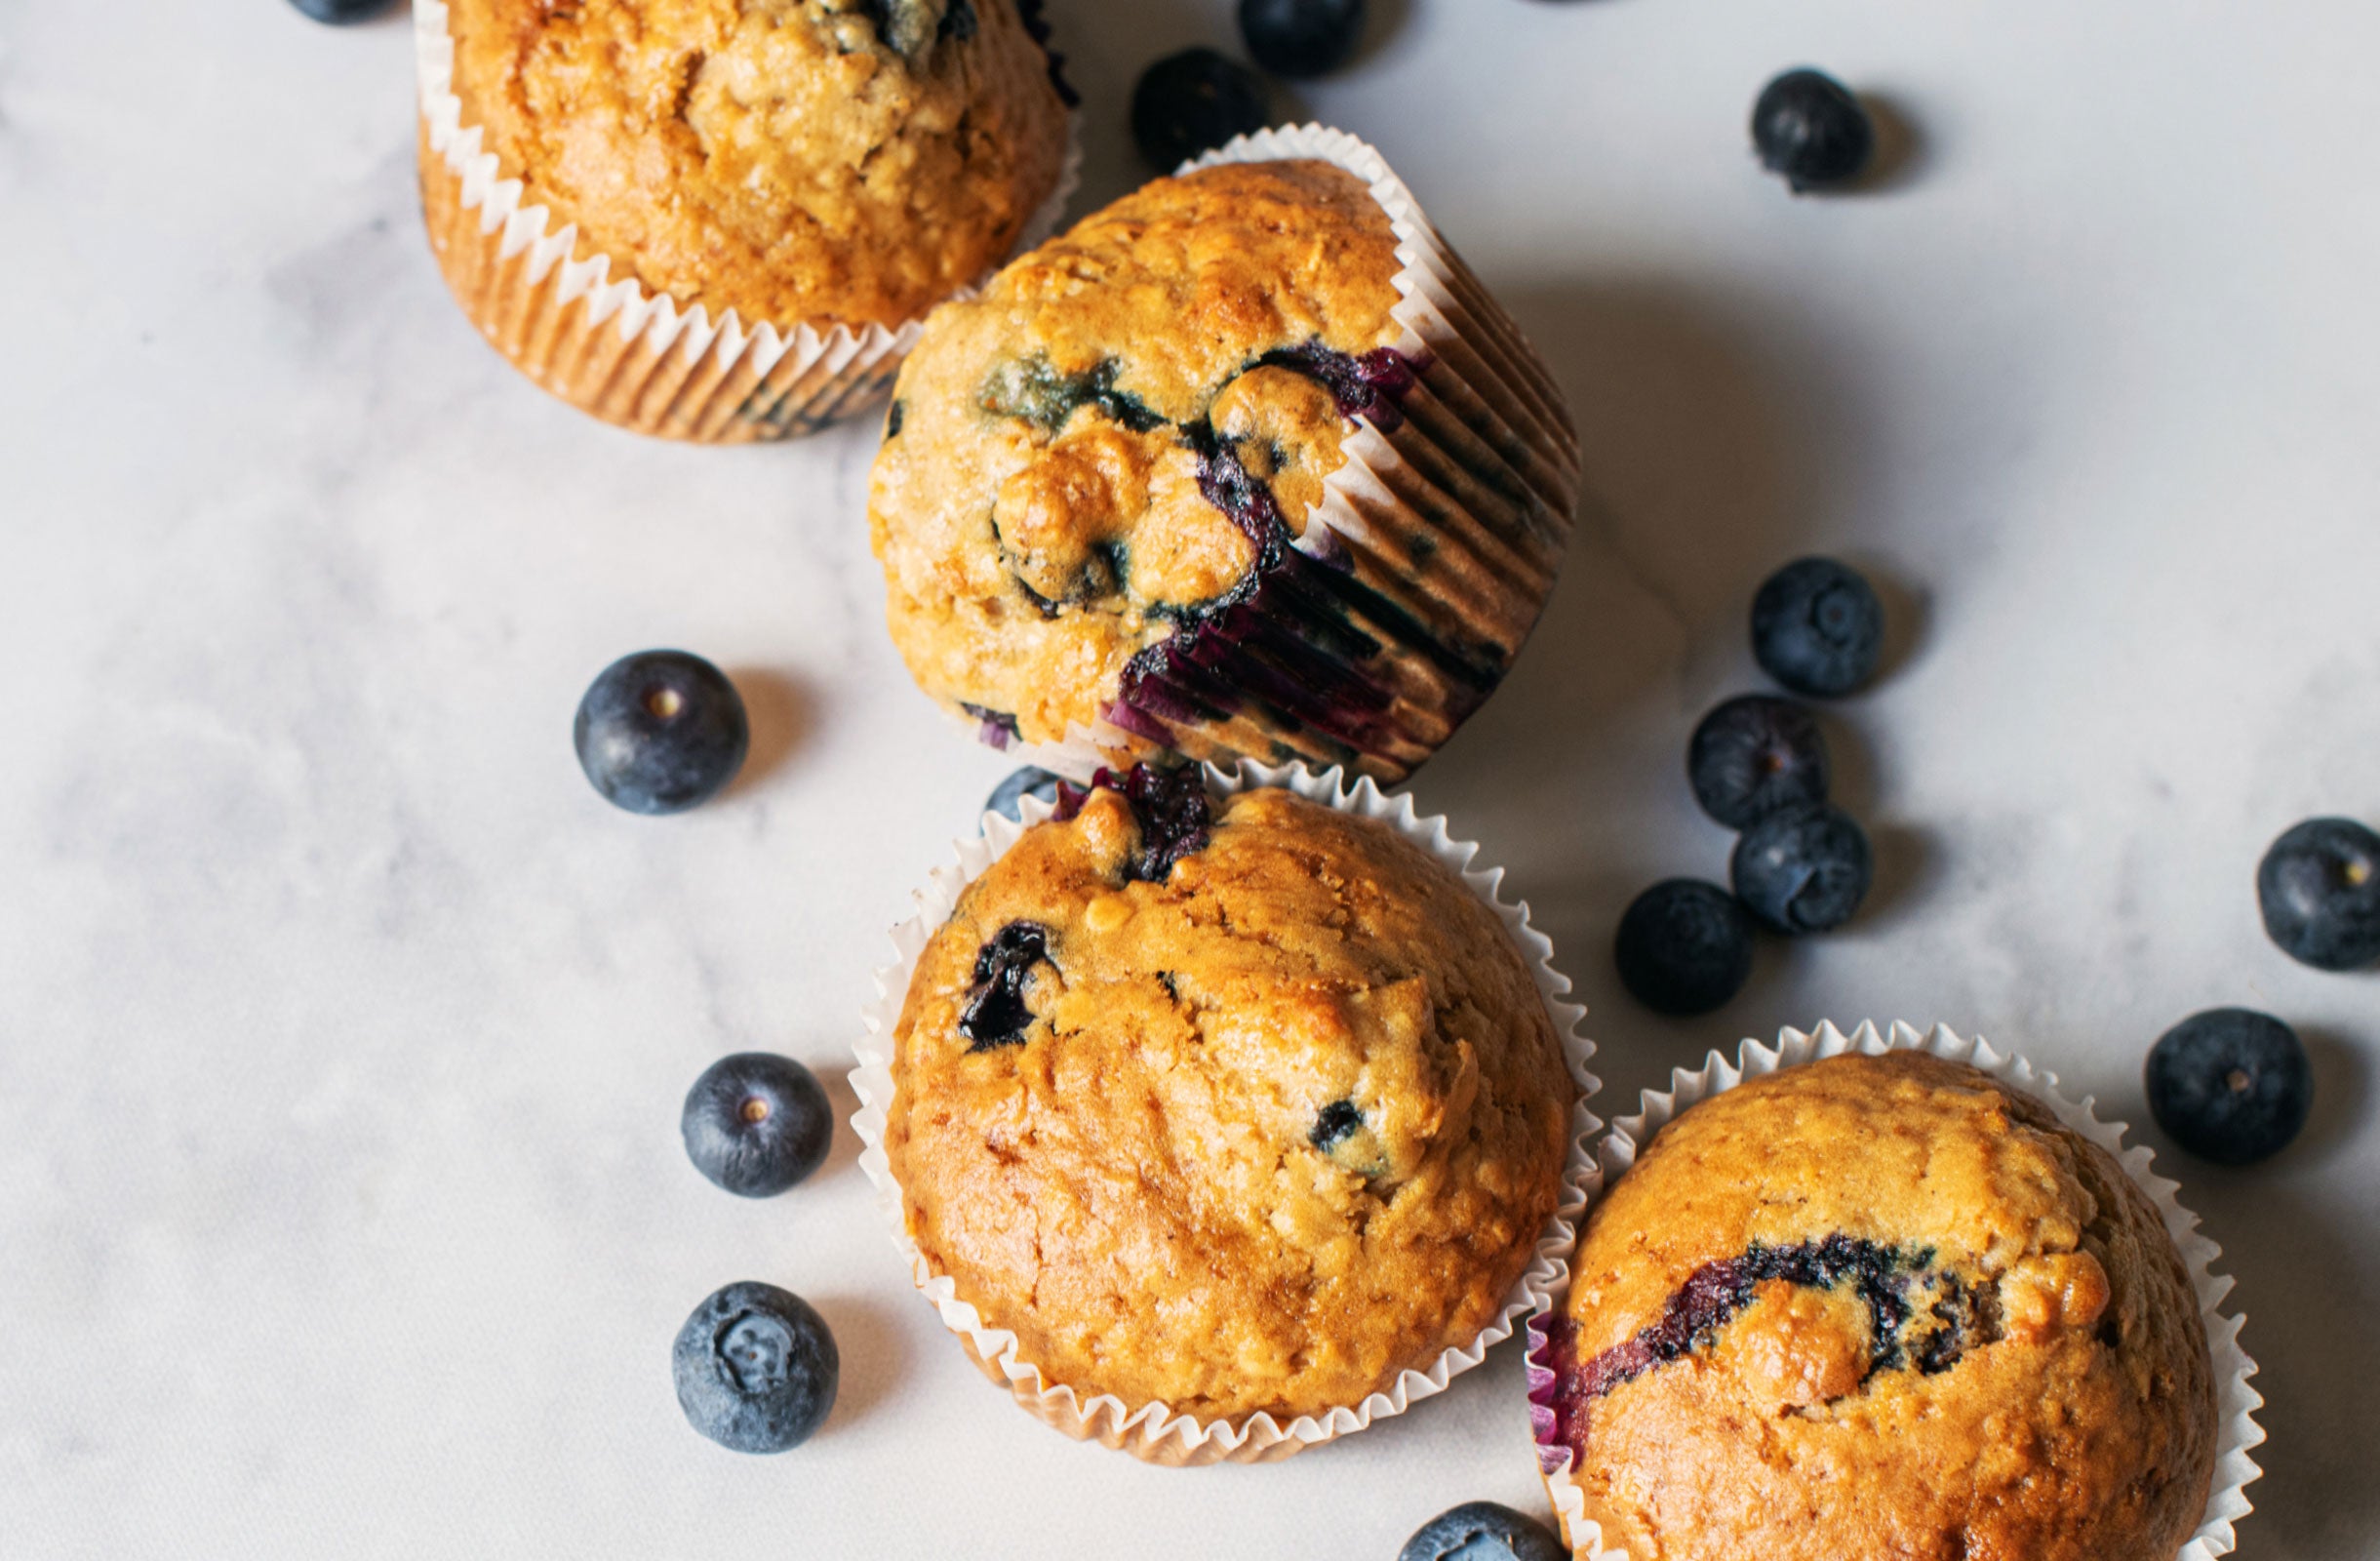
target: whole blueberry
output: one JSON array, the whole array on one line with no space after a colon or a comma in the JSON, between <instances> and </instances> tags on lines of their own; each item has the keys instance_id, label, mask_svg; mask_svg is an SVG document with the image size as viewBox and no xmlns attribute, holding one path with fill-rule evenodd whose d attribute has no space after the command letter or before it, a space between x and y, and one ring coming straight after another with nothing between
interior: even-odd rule
<instances>
[{"instance_id":1,"label":"whole blueberry","mask_svg":"<svg viewBox=\"0 0 2380 1561\"><path fill-rule=\"evenodd\" d=\"M1210 48L1194 47L1158 60L1145 70L1134 90L1130 111L1131 131L1143 157L1165 173L1239 136L1263 129L1269 121L1268 92L1263 81L1248 68Z\"/></svg>"},{"instance_id":2,"label":"whole blueberry","mask_svg":"<svg viewBox=\"0 0 2380 1561\"><path fill-rule=\"evenodd\" d=\"M1708 1013L1735 997L1749 978L1753 955L1753 928L1743 905L1720 887L1700 880L1674 878L1654 884L1631 903L1620 920L1613 948L1620 981L1637 1000L1658 1013L1677 1017Z\"/></svg>"},{"instance_id":3,"label":"whole blueberry","mask_svg":"<svg viewBox=\"0 0 2380 1561\"><path fill-rule=\"evenodd\" d=\"M1769 82L1757 99L1750 126L1756 150L1765 169L1786 179L1794 192L1851 180L1866 168L1874 151L1875 130L1868 111L1848 89L1823 72L1807 67L1788 71Z\"/></svg>"},{"instance_id":4,"label":"whole blueberry","mask_svg":"<svg viewBox=\"0 0 2380 1561\"><path fill-rule=\"evenodd\" d=\"M1399 1553L1398 1561L1568 1561L1569 1551L1539 1522L1495 1502L1474 1501L1448 1510L1415 1532Z\"/></svg>"},{"instance_id":5,"label":"whole blueberry","mask_svg":"<svg viewBox=\"0 0 2380 1561\"><path fill-rule=\"evenodd\" d=\"M690 1090L682 1106L681 1131L686 1149L695 1168L722 1189L746 1197L774 1196L803 1181L823 1162L832 1142L832 1107L813 1072L797 1061L770 1054L746 1053L727 1057L708 1067Z\"/></svg>"},{"instance_id":6,"label":"whole blueberry","mask_svg":"<svg viewBox=\"0 0 2380 1561\"><path fill-rule=\"evenodd\" d=\"M2262 1161L2283 1148L2301 1132L2312 1106L2313 1083L2306 1052L2292 1027L2267 1014L2227 1007L2196 1014L2170 1028L2148 1053L2144 1080L2151 1109L2161 1128L2190 1154L2221 1164L2244 1165Z\"/></svg>"},{"instance_id":7,"label":"whole blueberry","mask_svg":"<svg viewBox=\"0 0 2380 1561\"><path fill-rule=\"evenodd\" d=\"M786 1451L808 1439L826 1419L836 1399L840 1358L830 1330L819 1314L799 1297L767 1283L746 1282L730 1285L705 1300L690 1316L674 1341L673 1370L678 1399L691 1424L704 1436L733 1451L760 1454Z\"/></svg>"},{"instance_id":8,"label":"whole blueberry","mask_svg":"<svg viewBox=\"0 0 2380 1561\"><path fill-rule=\"evenodd\" d=\"M643 815L672 814L695 807L720 791L737 773L749 747L748 722L741 698L722 672L707 660L684 652L662 650L626 656L604 670L584 694L576 714L573 738L583 772L600 794L623 809Z\"/></svg>"},{"instance_id":9,"label":"whole blueberry","mask_svg":"<svg viewBox=\"0 0 2380 1561\"><path fill-rule=\"evenodd\" d=\"M1873 677L1882 652L1884 621L1883 606L1871 584L1860 574L1835 559L1811 556L1787 565L1769 578L1756 593L1751 620L1754 653L1761 666L1781 685L1799 694L1824 698L1848 694Z\"/></svg>"},{"instance_id":10,"label":"whole blueberry","mask_svg":"<svg viewBox=\"0 0 2380 1561\"><path fill-rule=\"evenodd\" d=\"M316 21L337 25L349 24L369 20L390 10L395 0L292 0L292 4L299 13Z\"/></svg>"},{"instance_id":11,"label":"whole blueberry","mask_svg":"<svg viewBox=\"0 0 2380 1561\"><path fill-rule=\"evenodd\" d=\"M2318 817L2291 827L2273 844L2259 865L2257 883L2259 904L2268 936L2285 952L2302 963L2331 972L2360 969L2380 959L2380 835L2353 820Z\"/></svg>"},{"instance_id":12,"label":"whole blueberry","mask_svg":"<svg viewBox=\"0 0 2380 1561\"><path fill-rule=\"evenodd\" d=\"M1055 805L1062 778L1049 771L1028 766L1017 769L1003 780L986 800L986 811L999 814L1012 821L1022 821L1021 801L1029 795Z\"/></svg>"},{"instance_id":13,"label":"whole blueberry","mask_svg":"<svg viewBox=\"0 0 2380 1561\"><path fill-rule=\"evenodd\" d=\"M1849 920L1869 890L1873 875L1872 852L1864 829L1842 809L1822 803L1798 805L1770 814L1740 836L1730 861L1730 877L1736 895L1755 918L1775 931L1791 934L1830 931Z\"/></svg>"},{"instance_id":14,"label":"whole blueberry","mask_svg":"<svg viewBox=\"0 0 2380 1561\"><path fill-rule=\"evenodd\" d=\"M1694 730L1686 760L1690 784L1703 810L1722 824L1740 831L1783 807L1826 801L1830 772L1826 746L1814 714L1804 705L1779 697L1753 695L1731 699L1712 710Z\"/></svg>"},{"instance_id":15,"label":"whole blueberry","mask_svg":"<svg viewBox=\"0 0 2380 1561\"><path fill-rule=\"evenodd\" d=\"M1243 36L1255 62L1274 74L1291 79L1321 76L1338 68L1352 57L1362 33L1366 11L1365 0L1240 0L1238 18Z\"/></svg>"}]
</instances>

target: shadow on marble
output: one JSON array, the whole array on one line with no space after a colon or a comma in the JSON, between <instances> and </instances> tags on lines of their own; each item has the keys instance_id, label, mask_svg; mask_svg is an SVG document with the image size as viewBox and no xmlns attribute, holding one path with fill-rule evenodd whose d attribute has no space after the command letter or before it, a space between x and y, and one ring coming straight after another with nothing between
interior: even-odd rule
<instances>
[{"instance_id":1,"label":"shadow on marble","mask_svg":"<svg viewBox=\"0 0 2380 1561\"><path fill-rule=\"evenodd\" d=\"M2308 1054L2315 1084L2315 1103L2301 1138L2284 1153L2293 1158L2324 1160L2335 1150L2343 1148L2366 1121L2371 1090L2370 1070L2362 1048L2348 1038L2322 1027L2300 1027L2299 1034Z\"/></svg>"},{"instance_id":2,"label":"shadow on marble","mask_svg":"<svg viewBox=\"0 0 2380 1561\"><path fill-rule=\"evenodd\" d=\"M821 1181L854 1167L863 1147L851 1123L860 1104L851 1080L853 1069L821 1062L816 1066L815 1073L828 1099L835 1122L834 1137L827 1156L814 1175Z\"/></svg>"},{"instance_id":3,"label":"shadow on marble","mask_svg":"<svg viewBox=\"0 0 2380 1561\"><path fill-rule=\"evenodd\" d=\"M773 668L737 666L725 671L744 700L750 729L750 747L742 768L725 795L732 797L747 794L781 767L816 730L821 698L813 684Z\"/></svg>"},{"instance_id":4,"label":"shadow on marble","mask_svg":"<svg viewBox=\"0 0 2380 1561\"><path fill-rule=\"evenodd\" d=\"M1919 181L1932 162L1932 148L1921 122L1913 116L1897 94L1857 90L1875 128L1875 149L1869 167L1846 193L1862 195L1894 192Z\"/></svg>"},{"instance_id":5,"label":"shadow on marble","mask_svg":"<svg viewBox=\"0 0 2380 1561\"><path fill-rule=\"evenodd\" d=\"M848 1428L897 1392L906 1375L908 1344L903 1330L894 1322L891 1305L881 1299L834 1293L805 1297L824 1319L834 1335L841 1364L836 1403L820 1435L829 1438ZM905 1295L896 1299L909 1305L917 1304Z\"/></svg>"}]
</instances>

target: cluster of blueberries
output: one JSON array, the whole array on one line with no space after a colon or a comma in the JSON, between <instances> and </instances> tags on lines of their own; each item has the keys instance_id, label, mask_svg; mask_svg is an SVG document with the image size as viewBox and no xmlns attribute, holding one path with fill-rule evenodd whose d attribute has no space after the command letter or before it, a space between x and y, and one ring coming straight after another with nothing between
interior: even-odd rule
<instances>
[{"instance_id":1,"label":"cluster of blueberries","mask_svg":"<svg viewBox=\"0 0 2380 1561\"><path fill-rule=\"evenodd\" d=\"M1698 803L1714 820L1740 833L1730 861L1731 892L1700 879L1664 879L1640 895L1620 919L1614 945L1619 977L1632 995L1655 1012L1682 1017L1711 1012L1737 995L1751 973L1755 922L1787 936L1829 931L1848 921L1871 887L1874 856L1859 822L1829 800L1829 761L1823 735L1809 706L1780 696L1749 695L1728 700L1704 717L1688 743L1687 774ZM1838 560L1812 557L1791 563L1766 580L1755 597L1751 621L1755 658L1771 678L1792 692L1820 699L1849 694L1872 679L1883 649L1884 616L1881 600L1865 578Z\"/></svg>"}]
</instances>

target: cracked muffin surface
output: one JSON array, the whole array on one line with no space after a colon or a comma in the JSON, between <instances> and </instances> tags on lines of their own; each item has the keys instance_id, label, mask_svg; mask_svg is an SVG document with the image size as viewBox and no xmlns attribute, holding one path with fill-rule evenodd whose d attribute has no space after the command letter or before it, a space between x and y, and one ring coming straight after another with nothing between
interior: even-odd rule
<instances>
[{"instance_id":1,"label":"cracked muffin surface","mask_svg":"<svg viewBox=\"0 0 2380 1561\"><path fill-rule=\"evenodd\" d=\"M1009 0L450 0L463 127L480 127L503 177L525 180L524 206L548 206L555 226L577 224L576 257L605 254L651 289L746 321L896 325L979 277L1008 254L1059 179L1068 129L1048 58Z\"/></svg>"},{"instance_id":2,"label":"cracked muffin surface","mask_svg":"<svg viewBox=\"0 0 2380 1561\"><path fill-rule=\"evenodd\" d=\"M968 889L919 959L895 1034L885 1149L920 1251L1053 1382L1213 1420L1269 1411L1282 1419L1356 1403L1489 1325L1556 1205L1575 1090L1532 976L1498 918L1446 867L1388 827L1270 788L1217 800L1137 785L1093 789L1073 818L1036 825Z\"/></svg>"},{"instance_id":3,"label":"cracked muffin surface","mask_svg":"<svg viewBox=\"0 0 2380 1561\"><path fill-rule=\"evenodd\" d=\"M2060 1124L2045 1104L1962 1063L1900 1051L1791 1066L1707 1098L1671 1121L1589 1213L1566 1315L1549 1330L1556 1439L1571 1449L1574 1480L1608 1545L1667 1561L1822 1553L1854 1561L2168 1561L2200 1520L2213 1468L2215 1402L2207 1341L2188 1274L2156 1208L2110 1154Z\"/></svg>"},{"instance_id":4,"label":"cracked muffin surface","mask_svg":"<svg viewBox=\"0 0 2380 1561\"><path fill-rule=\"evenodd\" d=\"M931 696L1040 743L1060 740L1114 700L1131 660L1244 591L1274 540L1299 537L1358 412L1383 399L1365 377L1395 376L1397 240L1388 217L1358 178L1323 161L1227 164L1155 181L1009 265L976 300L939 308L904 368L870 489L871 537L887 577L889 626L914 675Z\"/></svg>"}]
</instances>

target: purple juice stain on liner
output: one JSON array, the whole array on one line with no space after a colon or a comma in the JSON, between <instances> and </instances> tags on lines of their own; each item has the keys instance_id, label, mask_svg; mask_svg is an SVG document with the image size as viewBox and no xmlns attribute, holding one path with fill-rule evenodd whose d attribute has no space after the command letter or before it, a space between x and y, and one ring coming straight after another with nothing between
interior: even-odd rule
<instances>
[{"instance_id":1,"label":"purple juice stain on liner","mask_svg":"<svg viewBox=\"0 0 2380 1561\"><path fill-rule=\"evenodd\" d=\"M1742 1256L1702 1263L1666 1301L1661 1317L1630 1338L1582 1362L1577 1355L1577 1323L1560 1314L1531 1321L1527 1371L1532 1426L1545 1472L1560 1472L1567 1456L1573 1468L1585 1458L1592 1402L1636 1379L1713 1343L1720 1331L1750 1304L1760 1284L1778 1279L1801 1288L1830 1290L1848 1282L1865 1305L1875 1341L1861 1386L1881 1372L1910 1368L1928 1376L1950 1371L1968 1348L1996 1341L2000 1336L1996 1283L1970 1287L1955 1273L1935 1268L1933 1248L1899 1248L1838 1234L1786 1248L1754 1244ZM1917 1312L1908 1292L1921 1285L1935 1295L1921 1315L1935 1325L1912 1342L1902 1337Z\"/></svg>"},{"instance_id":2,"label":"purple juice stain on liner","mask_svg":"<svg viewBox=\"0 0 2380 1561\"><path fill-rule=\"evenodd\" d=\"M1015 716L963 700L958 701L961 709L978 722L978 741L1003 751L1020 736Z\"/></svg>"}]
</instances>

